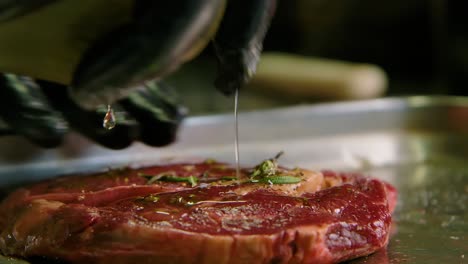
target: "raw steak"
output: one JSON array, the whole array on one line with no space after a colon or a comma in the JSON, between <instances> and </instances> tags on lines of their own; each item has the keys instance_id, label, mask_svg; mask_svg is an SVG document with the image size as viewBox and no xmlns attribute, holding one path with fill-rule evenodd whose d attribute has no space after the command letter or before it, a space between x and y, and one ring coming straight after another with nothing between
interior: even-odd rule
<instances>
[{"instance_id":1,"label":"raw steak","mask_svg":"<svg viewBox=\"0 0 468 264\"><path fill-rule=\"evenodd\" d=\"M232 180L236 170L224 164L208 161L196 164L179 164L138 169L124 169L86 176L80 175L57 178L15 191L0 204L0 250L2 254L29 258L39 256L75 263L230 263L334 263L370 254L385 246L388 242L391 217L396 201L396 191L392 186L379 180L351 174L322 173L299 169L289 170L281 168L281 174L292 175L299 178L298 182L283 184L274 184L273 180L246 180L241 183ZM242 169L242 174L245 179L252 175L252 169Z\"/></svg>"}]
</instances>

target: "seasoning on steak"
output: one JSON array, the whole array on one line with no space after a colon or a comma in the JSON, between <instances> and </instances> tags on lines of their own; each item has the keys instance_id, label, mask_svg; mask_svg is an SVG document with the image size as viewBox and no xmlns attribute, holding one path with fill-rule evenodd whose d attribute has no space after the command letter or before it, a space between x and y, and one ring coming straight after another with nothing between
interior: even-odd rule
<instances>
[{"instance_id":1,"label":"seasoning on steak","mask_svg":"<svg viewBox=\"0 0 468 264\"><path fill-rule=\"evenodd\" d=\"M38 256L60 259L73 263L292 263L334 263L370 254L385 246L388 242L391 217L396 201L396 190L387 183L358 175L279 168L272 174L265 170L263 179L258 172L259 168L241 170L244 180L241 184L234 180L235 169L224 164L208 161L196 164L181 164L134 169L115 170L100 174L63 177L46 181L14 192L0 204L0 250L2 254L27 258Z\"/></svg>"}]
</instances>

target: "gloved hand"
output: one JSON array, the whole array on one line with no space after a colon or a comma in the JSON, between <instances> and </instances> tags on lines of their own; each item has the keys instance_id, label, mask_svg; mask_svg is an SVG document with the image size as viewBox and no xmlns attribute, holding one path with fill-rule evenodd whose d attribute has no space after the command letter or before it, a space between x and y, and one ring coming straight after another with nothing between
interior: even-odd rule
<instances>
[{"instance_id":1,"label":"gloved hand","mask_svg":"<svg viewBox=\"0 0 468 264\"><path fill-rule=\"evenodd\" d=\"M46 147L56 147L70 128L109 148L125 148L136 139L154 146L163 146L173 141L179 124L185 112L173 95L173 91L160 81L181 65L198 54L212 38L218 60L218 75L214 85L227 96L245 84L253 74L262 48L262 43L275 7L275 0L181 0L175 1L133 0L133 15L129 21L94 41L81 58L69 83L60 84L55 80L44 81L40 76L33 76L37 80L4 73L0 78L0 134L12 133L21 134L37 144ZM9 23L61 1L53 0L2 0L0 4L0 23ZM117 125L112 131L101 127L106 104L111 104L117 115ZM2 128L1 119L5 122Z\"/></svg>"}]
</instances>

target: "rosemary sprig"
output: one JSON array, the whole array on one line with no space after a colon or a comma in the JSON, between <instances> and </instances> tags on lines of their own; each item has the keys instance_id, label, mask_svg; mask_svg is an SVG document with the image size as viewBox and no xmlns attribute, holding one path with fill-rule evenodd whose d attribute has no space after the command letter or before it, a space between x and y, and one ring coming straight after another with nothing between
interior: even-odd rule
<instances>
[{"instance_id":1,"label":"rosemary sprig","mask_svg":"<svg viewBox=\"0 0 468 264\"><path fill-rule=\"evenodd\" d=\"M282 184L292 184L300 182L301 180L300 178L295 176L289 175L283 175L284 171L278 169L278 164L277 160L285 153L281 150L274 158L266 160L261 163L255 167L250 176L250 182L257 183Z\"/></svg>"},{"instance_id":2,"label":"rosemary sprig","mask_svg":"<svg viewBox=\"0 0 468 264\"><path fill-rule=\"evenodd\" d=\"M138 174L138 175L147 179L147 185L152 184L156 182L156 181L175 182L186 182L192 185L190 186L192 187L196 186L198 182L198 178L192 175L193 176L184 177L180 177L176 176L175 172L171 171L167 172L166 172L155 175L151 175L142 173Z\"/></svg>"}]
</instances>

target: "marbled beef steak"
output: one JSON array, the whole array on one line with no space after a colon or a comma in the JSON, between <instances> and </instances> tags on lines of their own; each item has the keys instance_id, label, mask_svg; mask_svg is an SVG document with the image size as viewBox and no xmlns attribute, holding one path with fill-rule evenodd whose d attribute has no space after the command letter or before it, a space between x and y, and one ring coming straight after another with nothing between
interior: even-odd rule
<instances>
[{"instance_id":1,"label":"marbled beef steak","mask_svg":"<svg viewBox=\"0 0 468 264\"><path fill-rule=\"evenodd\" d=\"M277 167L274 159L266 161L254 168L241 170L243 179L240 183L234 179L235 171L232 167L212 161L194 164L181 164L134 169L128 168L91 175L81 175L62 177L46 181L15 191L0 204L0 250L2 254L27 258L41 256L73 263L217 263L334 263L370 254L385 246L388 242L391 217L396 201L396 191L392 186L379 180L351 174L338 174L331 172L316 172L300 169L288 169Z\"/></svg>"}]
</instances>

